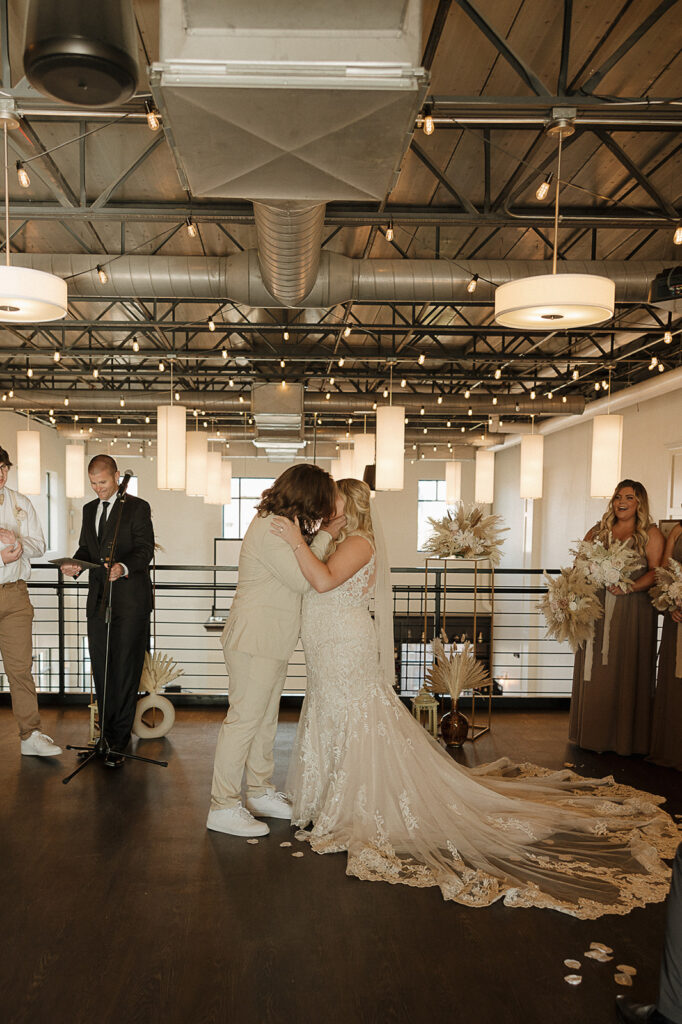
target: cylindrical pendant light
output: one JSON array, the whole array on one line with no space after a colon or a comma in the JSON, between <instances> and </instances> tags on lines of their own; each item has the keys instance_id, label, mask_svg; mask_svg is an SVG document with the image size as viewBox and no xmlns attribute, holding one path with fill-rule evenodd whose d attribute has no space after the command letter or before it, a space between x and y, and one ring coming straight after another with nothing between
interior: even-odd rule
<instances>
[{"instance_id":1,"label":"cylindrical pendant light","mask_svg":"<svg viewBox=\"0 0 682 1024\"><path fill-rule=\"evenodd\" d=\"M232 465L231 461L227 460L221 462L221 504L231 504L232 469Z\"/></svg>"},{"instance_id":2,"label":"cylindrical pendant light","mask_svg":"<svg viewBox=\"0 0 682 1024\"><path fill-rule=\"evenodd\" d=\"M376 491L402 490L404 486L404 460L405 410L403 406L380 406L376 413Z\"/></svg>"},{"instance_id":3,"label":"cylindrical pendant light","mask_svg":"<svg viewBox=\"0 0 682 1024\"><path fill-rule=\"evenodd\" d=\"M621 478L621 463L623 418L620 414L594 416L593 424L590 495L595 498L610 498Z\"/></svg>"},{"instance_id":4,"label":"cylindrical pendant light","mask_svg":"<svg viewBox=\"0 0 682 1024\"><path fill-rule=\"evenodd\" d=\"M481 504L492 504L494 497L494 453L486 450L478 450L476 453L475 470L475 502Z\"/></svg>"},{"instance_id":5,"label":"cylindrical pendant light","mask_svg":"<svg viewBox=\"0 0 682 1024\"><path fill-rule=\"evenodd\" d=\"M206 459L208 448L208 434L191 429L186 436L186 492L188 496L204 497L206 489L206 475L207 469Z\"/></svg>"},{"instance_id":6,"label":"cylindrical pendant light","mask_svg":"<svg viewBox=\"0 0 682 1024\"><path fill-rule=\"evenodd\" d=\"M223 504L222 500L221 481L222 474L221 463L221 456L219 452L207 452L206 492L204 498L204 504L218 505Z\"/></svg>"},{"instance_id":7,"label":"cylindrical pendant light","mask_svg":"<svg viewBox=\"0 0 682 1024\"><path fill-rule=\"evenodd\" d=\"M85 493L85 449L83 445L77 444L67 444L65 450L65 490L67 498L83 498Z\"/></svg>"},{"instance_id":8,"label":"cylindrical pendant light","mask_svg":"<svg viewBox=\"0 0 682 1024\"><path fill-rule=\"evenodd\" d=\"M186 478L186 409L180 405L157 406L157 487L161 490L184 490Z\"/></svg>"},{"instance_id":9,"label":"cylindrical pendant light","mask_svg":"<svg viewBox=\"0 0 682 1024\"><path fill-rule=\"evenodd\" d=\"M40 437L39 431L33 430L22 430L17 432L17 452L18 490L22 493L28 495L37 495L41 493Z\"/></svg>"},{"instance_id":10,"label":"cylindrical pendant light","mask_svg":"<svg viewBox=\"0 0 682 1024\"><path fill-rule=\"evenodd\" d=\"M365 433L355 435L353 439L354 441L352 475L355 479L362 480L366 465L374 465L375 453L375 434L369 434Z\"/></svg>"},{"instance_id":11,"label":"cylindrical pendant light","mask_svg":"<svg viewBox=\"0 0 682 1024\"><path fill-rule=\"evenodd\" d=\"M460 462L452 461L446 463L446 501L448 505L454 505L461 500L461 475L462 465Z\"/></svg>"},{"instance_id":12,"label":"cylindrical pendant light","mask_svg":"<svg viewBox=\"0 0 682 1024\"><path fill-rule=\"evenodd\" d=\"M520 497L524 499L538 499L542 497L543 477L543 457L544 439L542 435L536 434L530 434L521 436L520 475Z\"/></svg>"}]
</instances>

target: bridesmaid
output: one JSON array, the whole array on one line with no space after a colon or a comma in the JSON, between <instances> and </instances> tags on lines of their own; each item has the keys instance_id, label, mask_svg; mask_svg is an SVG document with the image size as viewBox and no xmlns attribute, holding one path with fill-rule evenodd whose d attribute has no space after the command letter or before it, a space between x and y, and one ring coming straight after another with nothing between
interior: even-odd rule
<instances>
[{"instance_id":1,"label":"bridesmaid","mask_svg":"<svg viewBox=\"0 0 682 1024\"><path fill-rule=\"evenodd\" d=\"M628 542L639 555L640 564L632 576L633 586L626 594L618 587L609 587L611 599L602 591L601 599L605 606L605 617L596 623L592 652L592 664L586 668L586 652L583 648L576 654L569 724L569 740L579 746L599 752L614 751L621 755L648 754L655 675L657 617L647 593L655 578L654 569L661 564L665 539L650 517L647 492L641 483L627 479L619 483L600 522L589 531L584 540L599 540L608 545L612 539ZM608 640L604 644L605 626Z\"/></svg>"},{"instance_id":2,"label":"bridesmaid","mask_svg":"<svg viewBox=\"0 0 682 1024\"><path fill-rule=\"evenodd\" d=\"M659 656L658 675L654 704L650 759L655 763L682 771L682 607L671 612L665 612ZM665 567L671 557L682 564L682 523L678 523L669 534L666 544L662 563Z\"/></svg>"}]
</instances>

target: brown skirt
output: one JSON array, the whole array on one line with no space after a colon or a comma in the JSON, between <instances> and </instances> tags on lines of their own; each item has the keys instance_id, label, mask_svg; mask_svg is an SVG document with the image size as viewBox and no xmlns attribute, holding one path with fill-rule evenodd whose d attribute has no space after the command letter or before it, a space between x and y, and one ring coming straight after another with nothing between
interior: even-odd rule
<instances>
[{"instance_id":1,"label":"brown skirt","mask_svg":"<svg viewBox=\"0 0 682 1024\"><path fill-rule=\"evenodd\" d=\"M678 629L682 629L682 623L678 626L667 613L664 619L658 666L657 686L655 691L650 757L653 762L682 771L682 678L676 675L676 654Z\"/></svg>"}]
</instances>

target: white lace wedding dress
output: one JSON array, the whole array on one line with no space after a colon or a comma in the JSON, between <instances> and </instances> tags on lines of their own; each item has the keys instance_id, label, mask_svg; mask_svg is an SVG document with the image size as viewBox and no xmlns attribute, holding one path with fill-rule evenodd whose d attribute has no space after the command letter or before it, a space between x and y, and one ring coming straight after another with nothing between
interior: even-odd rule
<instances>
[{"instance_id":1,"label":"white lace wedding dress","mask_svg":"<svg viewBox=\"0 0 682 1024\"><path fill-rule=\"evenodd\" d=\"M616 784L612 778L584 780L569 770L553 772L531 765L514 766L505 760L477 769L462 768L421 727L387 684L380 681L374 624L369 612L375 558L344 584L327 594L307 593L303 602L302 634L308 669L308 686L286 786L293 802L293 824L313 826L304 834L317 853L348 852L347 873L361 879L419 886L439 886L444 898L479 908L500 900L513 907L549 907L587 920L608 913L626 914L634 907L666 898L671 873L660 857L671 857L681 837L677 826L658 806L663 799Z\"/></svg>"}]
</instances>

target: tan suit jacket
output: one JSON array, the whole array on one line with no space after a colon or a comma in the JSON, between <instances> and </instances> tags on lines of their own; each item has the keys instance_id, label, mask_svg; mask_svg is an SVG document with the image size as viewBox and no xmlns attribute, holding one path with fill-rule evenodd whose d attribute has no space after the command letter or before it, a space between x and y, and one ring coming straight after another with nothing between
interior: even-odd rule
<instances>
[{"instance_id":1,"label":"tan suit jacket","mask_svg":"<svg viewBox=\"0 0 682 1024\"><path fill-rule=\"evenodd\" d=\"M236 592L221 638L224 651L239 651L257 656L286 661L291 657L300 633L302 596L310 586L302 574L292 548L281 538L269 532L273 516L269 514L263 517L256 516L246 531L241 549ZM321 530L311 544L311 550L321 559L331 539L329 534Z\"/></svg>"}]
</instances>

